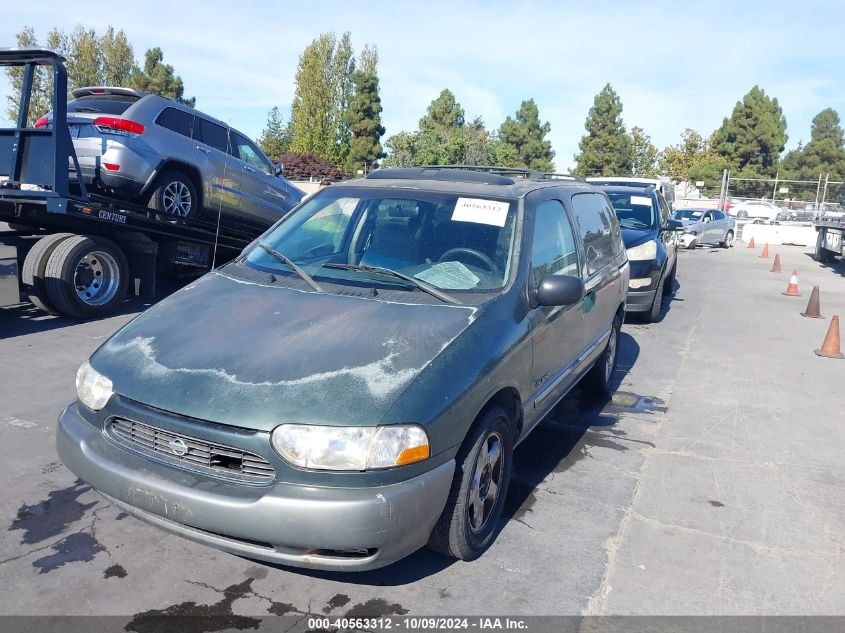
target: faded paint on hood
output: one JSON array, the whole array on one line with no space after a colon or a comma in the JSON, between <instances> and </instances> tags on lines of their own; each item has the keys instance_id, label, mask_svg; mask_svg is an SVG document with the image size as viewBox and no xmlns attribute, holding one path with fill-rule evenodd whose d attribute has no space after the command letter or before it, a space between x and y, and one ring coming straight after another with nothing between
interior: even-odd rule
<instances>
[{"instance_id":1,"label":"faded paint on hood","mask_svg":"<svg viewBox=\"0 0 845 633\"><path fill-rule=\"evenodd\" d=\"M475 320L479 308L464 306L395 303L363 298L311 292L236 280L222 273L211 273L156 305L120 330L91 357L91 365L112 380L116 393L157 408L197 418L252 429L270 430L282 421L345 425L375 425L414 378Z\"/></svg>"}]
</instances>

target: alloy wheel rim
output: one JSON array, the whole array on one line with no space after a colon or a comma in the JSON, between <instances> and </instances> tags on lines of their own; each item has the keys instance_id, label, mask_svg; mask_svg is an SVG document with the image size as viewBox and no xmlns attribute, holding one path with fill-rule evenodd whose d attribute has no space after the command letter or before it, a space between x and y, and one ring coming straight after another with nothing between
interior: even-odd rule
<instances>
[{"instance_id":1,"label":"alloy wheel rim","mask_svg":"<svg viewBox=\"0 0 845 633\"><path fill-rule=\"evenodd\" d=\"M105 251L93 251L83 256L76 265L74 273L74 285L77 296L84 304L91 306L100 306L106 304L116 295L119 281L118 264L114 257Z\"/></svg>"},{"instance_id":2,"label":"alloy wheel rim","mask_svg":"<svg viewBox=\"0 0 845 633\"><path fill-rule=\"evenodd\" d=\"M607 383L610 383L614 367L617 347L617 331L615 327L612 327L608 343L605 367L605 378Z\"/></svg>"},{"instance_id":3,"label":"alloy wheel rim","mask_svg":"<svg viewBox=\"0 0 845 633\"><path fill-rule=\"evenodd\" d=\"M503 465L503 443L501 435L494 430L488 434L482 443L476 462L470 486L467 508L467 516L470 529L473 533L478 534L484 530L493 514L501 489L504 470Z\"/></svg>"},{"instance_id":4,"label":"alloy wheel rim","mask_svg":"<svg viewBox=\"0 0 845 633\"><path fill-rule=\"evenodd\" d=\"M164 209L167 213L183 217L187 217L191 210L192 203L190 190L182 181L173 181L166 186L162 195Z\"/></svg>"}]
</instances>

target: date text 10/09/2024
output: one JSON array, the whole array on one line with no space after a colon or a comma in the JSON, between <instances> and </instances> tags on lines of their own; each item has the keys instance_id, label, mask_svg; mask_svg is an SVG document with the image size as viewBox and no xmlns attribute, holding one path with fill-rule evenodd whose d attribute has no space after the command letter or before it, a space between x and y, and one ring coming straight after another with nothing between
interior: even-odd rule
<instances>
[{"instance_id":1,"label":"date text 10/09/2024","mask_svg":"<svg viewBox=\"0 0 845 633\"><path fill-rule=\"evenodd\" d=\"M527 624L525 620L517 618L481 617L468 618L464 617L392 617L388 616L369 618L309 618L308 623L309 629L358 630L431 630L435 631L448 630L527 630Z\"/></svg>"}]
</instances>

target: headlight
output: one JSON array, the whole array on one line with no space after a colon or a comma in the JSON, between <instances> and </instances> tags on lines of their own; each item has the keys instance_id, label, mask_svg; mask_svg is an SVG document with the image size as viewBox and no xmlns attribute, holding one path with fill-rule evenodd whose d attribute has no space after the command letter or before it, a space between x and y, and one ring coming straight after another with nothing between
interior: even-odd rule
<instances>
[{"instance_id":1,"label":"headlight","mask_svg":"<svg viewBox=\"0 0 845 633\"><path fill-rule=\"evenodd\" d=\"M656 241L652 240L634 247L627 249L627 255L629 260L634 261L638 261L651 260L656 258L657 250L657 246Z\"/></svg>"},{"instance_id":2,"label":"headlight","mask_svg":"<svg viewBox=\"0 0 845 633\"><path fill-rule=\"evenodd\" d=\"M113 386L112 381L98 372L86 361L80 367L77 373L76 379L76 383L78 398L84 405L93 410L98 411L104 407L113 393Z\"/></svg>"},{"instance_id":3,"label":"headlight","mask_svg":"<svg viewBox=\"0 0 845 633\"><path fill-rule=\"evenodd\" d=\"M294 424L283 424L274 429L271 436L271 442L275 450L287 461L296 466L310 469L356 471L386 468L412 463L429 457L429 444L427 435L421 427L413 425L373 427L343 427Z\"/></svg>"}]
</instances>

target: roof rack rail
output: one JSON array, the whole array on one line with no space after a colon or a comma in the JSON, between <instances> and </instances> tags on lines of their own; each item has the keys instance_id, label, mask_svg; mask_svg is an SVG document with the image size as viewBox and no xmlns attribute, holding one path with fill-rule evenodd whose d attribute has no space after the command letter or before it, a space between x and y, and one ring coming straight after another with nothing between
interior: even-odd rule
<instances>
[{"instance_id":1,"label":"roof rack rail","mask_svg":"<svg viewBox=\"0 0 845 633\"><path fill-rule=\"evenodd\" d=\"M569 173L546 172L542 175L548 179L567 180L571 180L579 182L585 182L583 178Z\"/></svg>"},{"instance_id":2,"label":"roof rack rail","mask_svg":"<svg viewBox=\"0 0 845 633\"><path fill-rule=\"evenodd\" d=\"M456 164L454 165L425 165L421 167L424 169L449 169L482 172L486 172L501 175L507 175L524 178L543 179L545 174L537 170L522 168L479 165L470 165Z\"/></svg>"}]
</instances>

